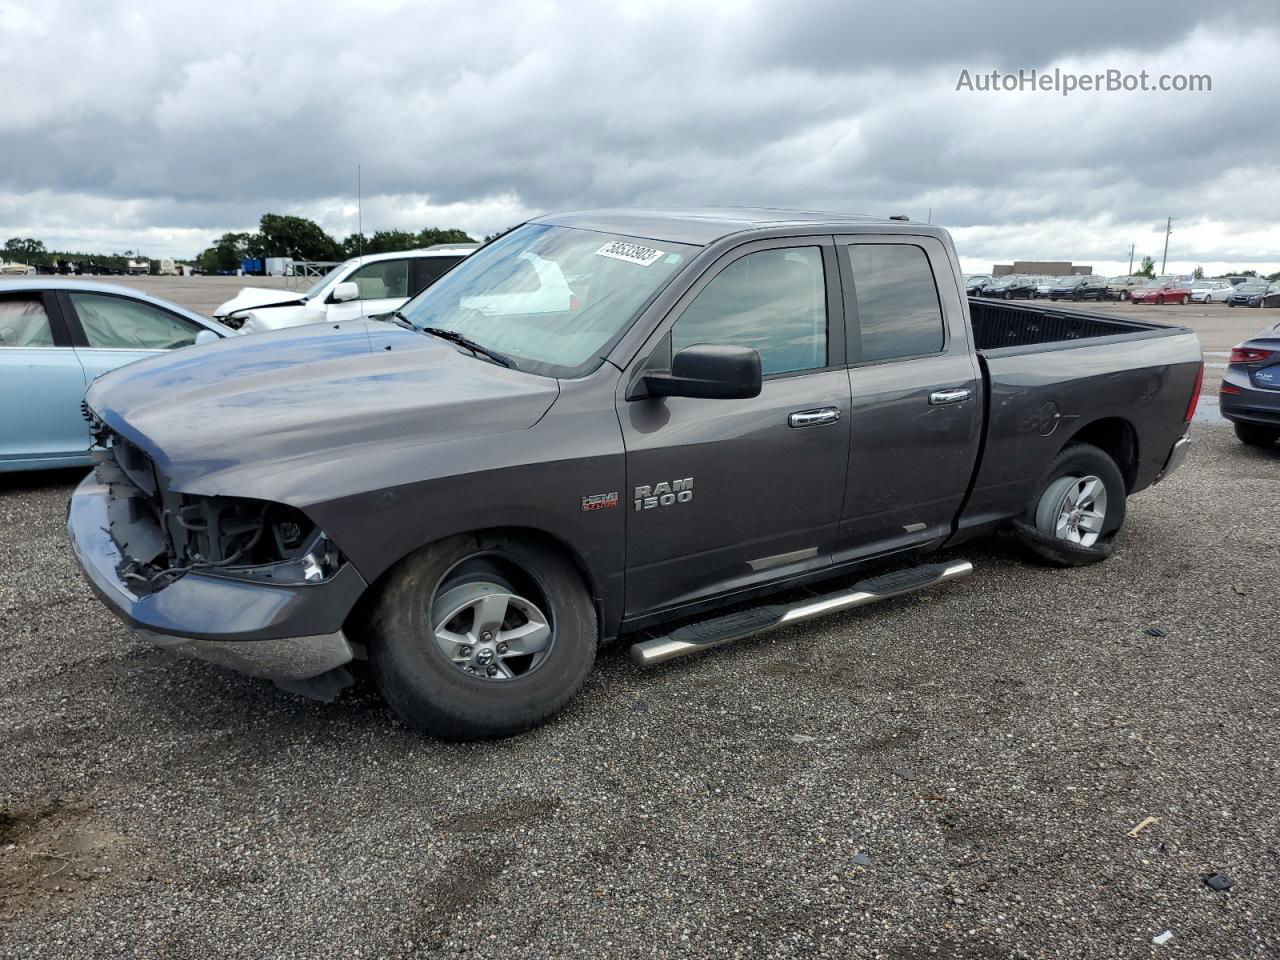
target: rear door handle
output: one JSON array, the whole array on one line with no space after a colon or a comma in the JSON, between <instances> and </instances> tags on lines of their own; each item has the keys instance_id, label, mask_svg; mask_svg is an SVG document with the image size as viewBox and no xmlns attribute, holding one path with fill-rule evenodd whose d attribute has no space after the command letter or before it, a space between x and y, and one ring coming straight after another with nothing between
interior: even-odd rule
<instances>
[{"instance_id":1,"label":"rear door handle","mask_svg":"<svg viewBox=\"0 0 1280 960\"><path fill-rule=\"evenodd\" d=\"M959 403L969 399L972 395L972 391L968 388L956 388L954 389L941 390L931 393L929 400L930 405L942 405Z\"/></svg>"},{"instance_id":2,"label":"rear door handle","mask_svg":"<svg viewBox=\"0 0 1280 960\"><path fill-rule=\"evenodd\" d=\"M788 426L796 428L834 423L840 419L840 413L837 407L827 407L819 409L795 412L788 416Z\"/></svg>"}]
</instances>

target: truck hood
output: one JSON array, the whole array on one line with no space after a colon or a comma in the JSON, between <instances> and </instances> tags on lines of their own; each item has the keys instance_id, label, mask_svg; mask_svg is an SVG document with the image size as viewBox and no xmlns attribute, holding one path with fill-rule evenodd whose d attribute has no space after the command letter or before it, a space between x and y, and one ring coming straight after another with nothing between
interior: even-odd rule
<instances>
[{"instance_id":1,"label":"truck hood","mask_svg":"<svg viewBox=\"0 0 1280 960\"><path fill-rule=\"evenodd\" d=\"M268 288L244 287L231 299L225 302L214 311L213 316L222 317L241 310L272 306L299 306L307 302L302 296L292 291Z\"/></svg>"},{"instance_id":2,"label":"truck hood","mask_svg":"<svg viewBox=\"0 0 1280 960\"><path fill-rule=\"evenodd\" d=\"M86 394L87 404L106 424L147 452L171 489L198 494L256 497L299 505L326 498L345 485L378 485L379 468L393 461L412 472L441 443L463 440L498 448L486 436L527 429L539 421L559 394L558 381L505 368L475 357L442 340L379 321L362 320L338 325L322 324L224 341L194 350L181 349L119 368L95 380Z\"/></svg>"}]
</instances>

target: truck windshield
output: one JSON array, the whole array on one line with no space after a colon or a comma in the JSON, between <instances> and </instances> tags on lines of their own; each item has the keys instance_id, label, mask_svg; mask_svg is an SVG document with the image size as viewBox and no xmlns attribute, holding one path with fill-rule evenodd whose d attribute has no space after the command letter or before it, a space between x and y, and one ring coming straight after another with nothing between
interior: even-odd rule
<instances>
[{"instance_id":1,"label":"truck windshield","mask_svg":"<svg viewBox=\"0 0 1280 960\"><path fill-rule=\"evenodd\" d=\"M403 317L418 329L432 328L454 332L509 357L520 370L548 376L575 378L598 367L608 349L698 248L687 245L542 224L525 224L473 254L402 308Z\"/></svg>"}]
</instances>

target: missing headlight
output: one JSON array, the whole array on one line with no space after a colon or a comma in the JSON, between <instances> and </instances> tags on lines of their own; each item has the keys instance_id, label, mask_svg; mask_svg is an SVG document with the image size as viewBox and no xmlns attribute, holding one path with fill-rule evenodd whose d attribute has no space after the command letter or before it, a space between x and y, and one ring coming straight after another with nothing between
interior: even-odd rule
<instances>
[{"instance_id":1,"label":"missing headlight","mask_svg":"<svg viewBox=\"0 0 1280 960\"><path fill-rule=\"evenodd\" d=\"M121 573L143 590L158 590L187 572L195 571L272 582L320 582L335 573L343 561L339 551L302 511L287 505L243 498L193 496L184 494L165 494L159 518L166 547L163 554L145 563L131 560Z\"/></svg>"}]
</instances>

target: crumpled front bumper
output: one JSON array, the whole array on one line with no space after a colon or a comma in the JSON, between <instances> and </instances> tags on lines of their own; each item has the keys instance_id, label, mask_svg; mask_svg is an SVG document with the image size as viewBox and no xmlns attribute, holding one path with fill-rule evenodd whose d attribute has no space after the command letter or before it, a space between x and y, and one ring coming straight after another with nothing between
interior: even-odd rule
<instances>
[{"instance_id":1,"label":"crumpled front bumper","mask_svg":"<svg viewBox=\"0 0 1280 960\"><path fill-rule=\"evenodd\" d=\"M327 580L319 583L268 584L191 571L156 592L140 595L117 573L126 560L112 533L108 507L113 492L92 473L76 489L69 504L67 530L77 560L89 584L104 603L143 638L180 653L228 666L246 674L272 679L286 684L316 677L353 660L354 651L342 632L343 621L368 585L349 562Z\"/></svg>"}]
</instances>

